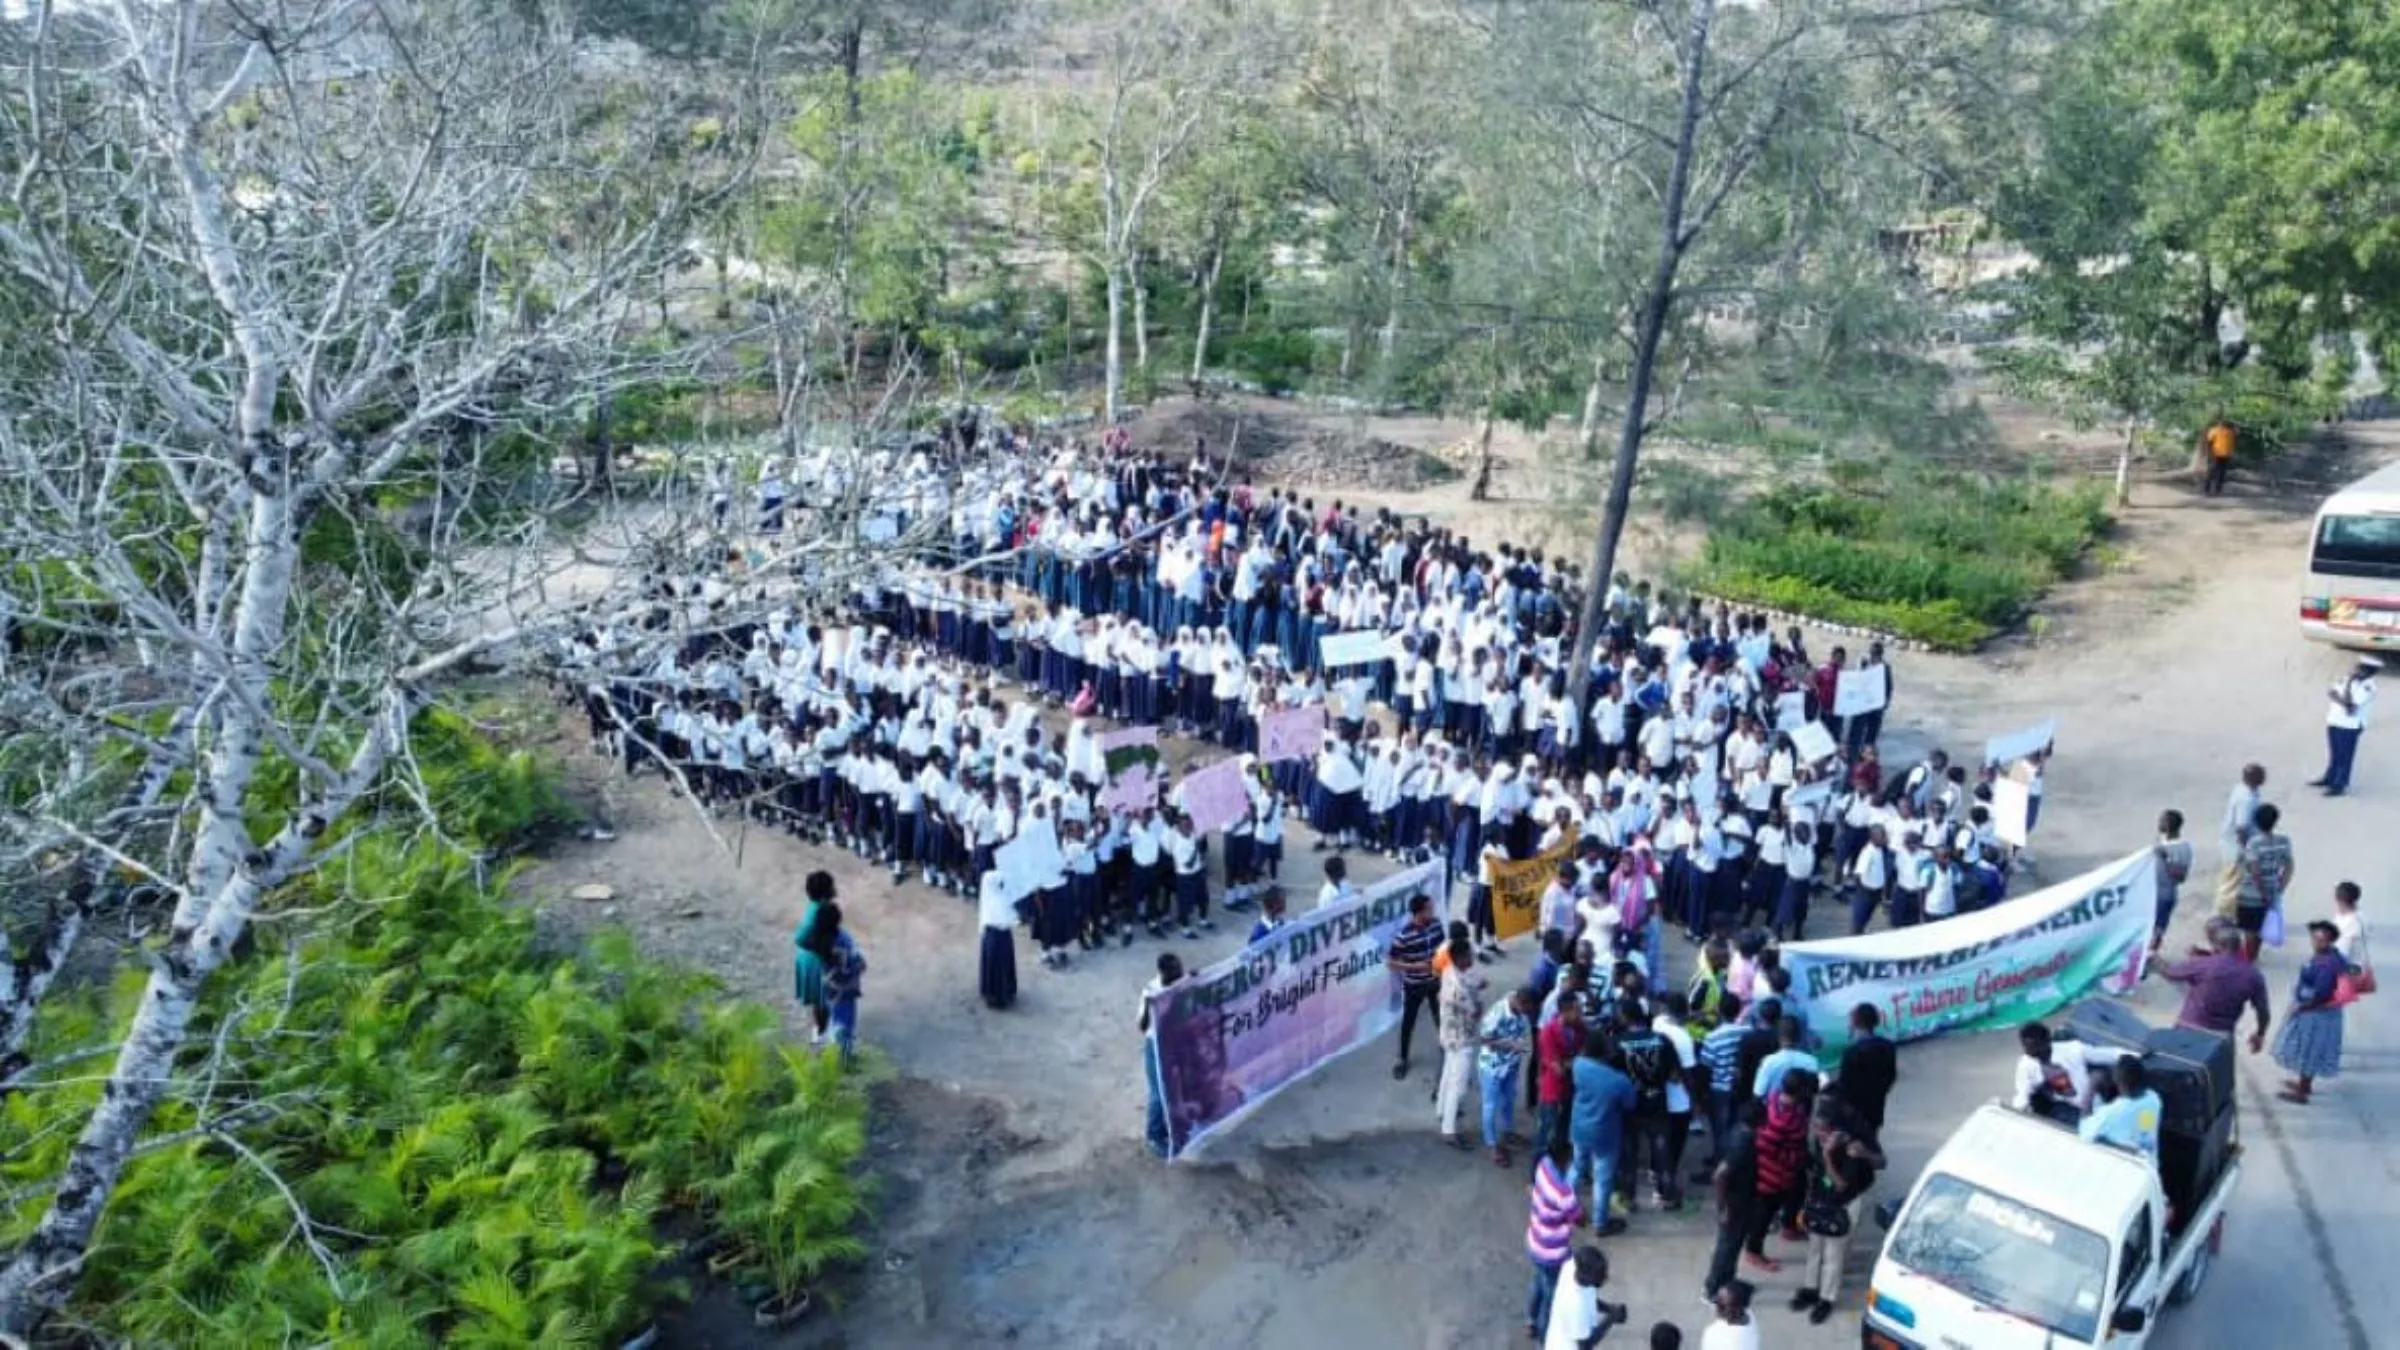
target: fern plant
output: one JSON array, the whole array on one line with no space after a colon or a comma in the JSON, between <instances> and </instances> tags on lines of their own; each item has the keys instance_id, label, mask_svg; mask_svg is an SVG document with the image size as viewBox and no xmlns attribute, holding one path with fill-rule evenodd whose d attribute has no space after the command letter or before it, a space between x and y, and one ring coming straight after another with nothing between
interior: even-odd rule
<instances>
[{"instance_id":1,"label":"fern plant","mask_svg":"<svg viewBox=\"0 0 2400 1350\"><path fill-rule=\"evenodd\" d=\"M136 1160L113 1198L69 1315L108 1339L159 1345L524 1346L613 1345L682 1289L658 1275L673 1250L663 1231L715 1225L745 1251L780 1292L797 1291L834 1261L855 1257L866 1104L838 1063L792 1049L770 1009L725 999L710 979L647 959L619 933L567 954L543 950L526 915L505 903L471 857L427 835L370 829L350 839L341 861L272 900L276 919L265 931L306 934L295 952L263 948L230 967L195 1020L193 1080L157 1113L155 1137L191 1134ZM0 1187L26 1198L0 1210L0 1243L23 1236L97 1088L73 1073L0 1097ZM52 1001L33 1047L37 1061L110 1040L126 1025L139 980ZM231 1142L199 1128L234 1111Z\"/></svg>"}]
</instances>

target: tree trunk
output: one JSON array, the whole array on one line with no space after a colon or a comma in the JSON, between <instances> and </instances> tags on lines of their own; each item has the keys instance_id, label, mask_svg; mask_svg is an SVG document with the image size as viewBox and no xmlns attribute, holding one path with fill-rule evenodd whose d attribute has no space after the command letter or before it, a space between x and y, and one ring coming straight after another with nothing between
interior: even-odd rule
<instances>
[{"instance_id":1,"label":"tree trunk","mask_svg":"<svg viewBox=\"0 0 2400 1350\"><path fill-rule=\"evenodd\" d=\"M1387 315L1379 336L1379 361L1387 373L1394 356L1406 275L1406 254L1410 225L1410 211L1405 206L1400 214L1394 240L1387 289Z\"/></svg>"},{"instance_id":2,"label":"tree trunk","mask_svg":"<svg viewBox=\"0 0 2400 1350\"><path fill-rule=\"evenodd\" d=\"M613 476L612 396L605 392L597 399L590 445L590 456L585 485L588 489L604 492L610 488Z\"/></svg>"},{"instance_id":3,"label":"tree trunk","mask_svg":"<svg viewBox=\"0 0 2400 1350\"><path fill-rule=\"evenodd\" d=\"M70 1294L102 1212L152 1112L163 1096L198 1003L199 987L211 968L162 961L154 966L111 1075L62 1172L49 1210L0 1275L0 1330L28 1338L50 1311Z\"/></svg>"},{"instance_id":4,"label":"tree trunk","mask_svg":"<svg viewBox=\"0 0 2400 1350\"><path fill-rule=\"evenodd\" d=\"M1607 340L1603 338L1594 356L1592 373L1589 381L1578 427L1578 441L1585 449L1585 457L1588 462L1597 445L1607 362Z\"/></svg>"},{"instance_id":5,"label":"tree trunk","mask_svg":"<svg viewBox=\"0 0 2400 1350\"><path fill-rule=\"evenodd\" d=\"M1147 373L1148 359L1145 274L1137 256L1132 271L1133 331L1135 350L1135 369Z\"/></svg>"},{"instance_id":6,"label":"tree trunk","mask_svg":"<svg viewBox=\"0 0 2400 1350\"><path fill-rule=\"evenodd\" d=\"M852 127L860 122L862 107L863 46L864 7L852 13L840 36L838 58L843 77L846 121Z\"/></svg>"},{"instance_id":7,"label":"tree trunk","mask_svg":"<svg viewBox=\"0 0 2400 1350\"><path fill-rule=\"evenodd\" d=\"M2130 416L2126 421L2124 437L2115 471L2114 494L2116 505L2122 508L2130 506L2130 478L2137 445L2139 422Z\"/></svg>"},{"instance_id":8,"label":"tree trunk","mask_svg":"<svg viewBox=\"0 0 2400 1350\"><path fill-rule=\"evenodd\" d=\"M1196 396L1203 380L1214 314L1214 298L1224 255L1224 248L1221 242L1212 253L1211 262L1201 278L1201 299L1190 378Z\"/></svg>"},{"instance_id":9,"label":"tree trunk","mask_svg":"<svg viewBox=\"0 0 2400 1350\"><path fill-rule=\"evenodd\" d=\"M1104 425L1115 426L1121 405L1123 311L1125 286L1122 266L1112 261L1106 270L1106 291L1107 309L1104 348Z\"/></svg>"},{"instance_id":10,"label":"tree trunk","mask_svg":"<svg viewBox=\"0 0 2400 1350\"><path fill-rule=\"evenodd\" d=\"M1590 661L1605 616L1608 591L1630 505L1630 498L1646 423L1648 398L1655 379L1658 352L1673 302L1680 263L1691 242L1683 232L1704 97L1703 81L1708 40L1716 0L1692 0L1678 133L1672 165L1661 204L1662 216L1657 260L1638 317L1636 340L1610 485L1594 547L1570 662L1568 695L1571 705L1581 707L1591 674Z\"/></svg>"},{"instance_id":11,"label":"tree trunk","mask_svg":"<svg viewBox=\"0 0 2400 1350\"><path fill-rule=\"evenodd\" d=\"M1496 389L1488 395L1481 422L1478 441L1478 465L1472 481L1470 499L1478 502L1488 500L1490 482L1493 469L1493 445L1496 416Z\"/></svg>"}]
</instances>

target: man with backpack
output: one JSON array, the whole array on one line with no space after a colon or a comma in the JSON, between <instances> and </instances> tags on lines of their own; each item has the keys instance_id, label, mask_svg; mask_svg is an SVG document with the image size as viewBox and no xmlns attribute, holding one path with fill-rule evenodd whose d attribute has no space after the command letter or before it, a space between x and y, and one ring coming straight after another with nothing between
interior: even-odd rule
<instances>
[{"instance_id":1,"label":"man with backpack","mask_svg":"<svg viewBox=\"0 0 2400 1350\"><path fill-rule=\"evenodd\" d=\"M1634 1084L1634 1102L1629 1114L1625 1154L1616 1174L1618 1192L1625 1197L1628 1211L1634 1207L1635 1179L1645 1160L1651 1172L1660 1209L1671 1212L1682 1207L1682 1187L1675 1173L1670 1086L1683 1069L1671 1042L1654 1028L1641 998L1624 997L1616 1007L1616 1041L1623 1058L1624 1071Z\"/></svg>"}]
</instances>

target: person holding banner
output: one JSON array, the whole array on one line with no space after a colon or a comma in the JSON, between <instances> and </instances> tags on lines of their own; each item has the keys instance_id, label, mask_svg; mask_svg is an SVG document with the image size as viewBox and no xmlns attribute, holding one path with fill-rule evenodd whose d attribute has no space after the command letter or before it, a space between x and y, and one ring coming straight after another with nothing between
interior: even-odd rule
<instances>
[{"instance_id":1,"label":"person holding banner","mask_svg":"<svg viewBox=\"0 0 2400 1350\"><path fill-rule=\"evenodd\" d=\"M1145 1141L1153 1154L1163 1160L1170 1156L1172 1144L1164 1085L1161 1079L1155 1051L1144 1054L1147 1085ZM1143 988L1136 1028L1147 1038L1151 1031L1150 1003L1153 996L1180 982L1185 974L1180 958L1171 951L1158 955L1155 977Z\"/></svg>"}]
</instances>

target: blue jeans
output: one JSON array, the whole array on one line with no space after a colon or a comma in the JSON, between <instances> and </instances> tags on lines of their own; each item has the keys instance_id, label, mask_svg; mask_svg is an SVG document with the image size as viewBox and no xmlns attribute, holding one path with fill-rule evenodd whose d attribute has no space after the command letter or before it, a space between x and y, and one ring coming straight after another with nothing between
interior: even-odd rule
<instances>
[{"instance_id":1,"label":"blue jeans","mask_svg":"<svg viewBox=\"0 0 2400 1350\"><path fill-rule=\"evenodd\" d=\"M1550 1155L1565 1136L1565 1122L1566 1106L1562 1103L1540 1103L1536 1109L1536 1123L1534 1139L1534 1153L1537 1161L1541 1157Z\"/></svg>"},{"instance_id":2,"label":"blue jeans","mask_svg":"<svg viewBox=\"0 0 2400 1350\"><path fill-rule=\"evenodd\" d=\"M856 996L848 996L833 1000L830 1011L830 1030L843 1064L848 1066L854 1063L858 1004Z\"/></svg>"},{"instance_id":3,"label":"blue jeans","mask_svg":"<svg viewBox=\"0 0 2400 1350\"><path fill-rule=\"evenodd\" d=\"M2325 788L2330 791L2346 791L2349 785L2358 744L2362 734L2359 728L2329 727L2326 732L2328 745L2328 762L2323 778Z\"/></svg>"},{"instance_id":4,"label":"blue jeans","mask_svg":"<svg viewBox=\"0 0 2400 1350\"><path fill-rule=\"evenodd\" d=\"M1533 1262L1531 1266L1532 1274L1528 1285L1526 1310L1528 1327L1538 1333L1545 1333L1549 1321L1551 1305L1563 1262L1551 1264Z\"/></svg>"},{"instance_id":5,"label":"blue jeans","mask_svg":"<svg viewBox=\"0 0 2400 1350\"><path fill-rule=\"evenodd\" d=\"M1605 1225L1609 1212L1609 1199L1614 1187L1621 1137L1597 1141L1578 1139L1572 1141L1572 1157L1568 1177L1570 1191L1577 1189L1587 1178L1590 1182L1593 1200L1589 1211L1596 1227Z\"/></svg>"},{"instance_id":6,"label":"blue jeans","mask_svg":"<svg viewBox=\"0 0 2400 1350\"><path fill-rule=\"evenodd\" d=\"M1146 1127L1145 1132L1147 1145L1154 1154L1162 1159L1168 1157L1171 1149L1171 1139L1163 1088L1155 1057L1146 1052L1144 1057L1148 1092Z\"/></svg>"},{"instance_id":7,"label":"blue jeans","mask_svg":"<svg viewBox=\"0 0 2400 1350\"><path fill-rule=\"evenodd\" d=\"M1505 1071L1495 1072L1479 1068L1483 1141L1487 1148L1498 1148L1503 1137L1514 1127L1515 1115L1517 1066L1512 1066Z\"/></svg>"}]
</instances>

